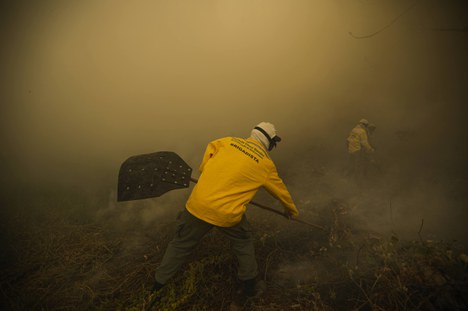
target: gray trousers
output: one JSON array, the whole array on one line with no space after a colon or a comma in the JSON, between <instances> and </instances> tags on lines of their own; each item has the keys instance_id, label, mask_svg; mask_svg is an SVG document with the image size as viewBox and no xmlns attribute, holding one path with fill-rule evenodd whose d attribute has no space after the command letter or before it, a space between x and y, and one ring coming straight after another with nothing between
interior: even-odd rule
<instances>
[{"instance_id":1,"label":"gray trousers","mask_svg":"<svg viewBox=\"0 0 468 311\"><path fill-rule=\"evenodd\" d=\"M239 265L238 278L242 281L252 279L257 276L257 263L255 257L255 253L250 224L244 215L239 223L232 227L223 227L215 226L197 218L191 214L186 209L178 215L177 221L177 230L173 239L169 244L160 265L155 272L155 280L161 284L166 284L169 279L176 274L179 269L186 261L195 247L205 234L214 227L226 235L232 243L232 248L238 260Z\"/></svg>"}]
</instances>

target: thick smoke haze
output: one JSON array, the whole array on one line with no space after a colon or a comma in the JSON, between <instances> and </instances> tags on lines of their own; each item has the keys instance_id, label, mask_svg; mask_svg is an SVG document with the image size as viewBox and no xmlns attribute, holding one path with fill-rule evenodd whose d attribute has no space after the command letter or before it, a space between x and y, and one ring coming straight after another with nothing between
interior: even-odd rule
<instances>
[{"instance_id":1,"label":"thick smoke haze","mask_svg":"<svg viewBox=\"0 0 468 311\"><path fill-rule=\"evenodd\" d=\"M389 206L392 205L392 229L417 232L421 218L426 220L426 228L446 238L466 239L465 220L467 216L467 134L465 122L468 93L468 45L467 34L468 6L465 1L356 1L303 0L177 1L46 1L1 5L1 157L4 189L51 184L69 185L109 199L104 214L109 216L118 204L113 199L119 166L128 156L166 150L178 152L192 167L197 168L206 145L211 140L225 136L247 137L253 126L262 121L273 122L283 140L272 155L299 205L335 197L349 201L371 227L389 229ZM375 136L376 155L385 171L368 189L356 196L356 187L345 182L340 173L346 163L345 139L360 118L366 118L377 125ZM164 213L155 202L135 202L147 224ZM310 181L315 170L322 170L328 191ZM188 192L160 199L166 204L173 199L182 202Z\"/></svg>"}]
</instances>

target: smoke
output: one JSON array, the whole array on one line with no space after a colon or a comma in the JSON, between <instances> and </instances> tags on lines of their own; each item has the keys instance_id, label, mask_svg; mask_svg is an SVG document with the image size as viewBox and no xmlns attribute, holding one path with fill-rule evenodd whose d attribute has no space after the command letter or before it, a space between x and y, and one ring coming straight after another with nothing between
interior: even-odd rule
<instances>
[{"instance_id":1,"label":"smoke","mask_svg":"<svg viewBox=\"0 0 468 311\"><path fill-rule=\"evenodd\" d=\"M466 30L466 4L462 1L418 3L389 27L384 28L409 7L405 1L364 2L360 1L136 1L87 1L73 2L45 1L35 4L20 2L2 7L1 93L2 183L14 188L25 183L33 187L59 184L102 198L97 217L118 215L115 221L148 226L166 216L169 205L183 206L188 191L157 199L134 202L131 206L114 202L118 167L129 156L157 151L174 150L196 171L207 142L222 136L248 136L252 127L262 121L274 122L283 140L272 155L297 201L321 204L334 196L350 201L368 223L385 224L392 230L418 227L421 217L426 220L425 229L434 228L456 230L446 236L466 236L461 221L466 203L466 180L467 136L463 119L466 112L468 71ZM345 140L352 127L363 116L378 126L375 135L376 156L385 172L358 195L355 185L343 179L341 172L346 165ZM352 36L371 34L384 29L368 39L356 39Z\"/></svg>"}]
</instances>

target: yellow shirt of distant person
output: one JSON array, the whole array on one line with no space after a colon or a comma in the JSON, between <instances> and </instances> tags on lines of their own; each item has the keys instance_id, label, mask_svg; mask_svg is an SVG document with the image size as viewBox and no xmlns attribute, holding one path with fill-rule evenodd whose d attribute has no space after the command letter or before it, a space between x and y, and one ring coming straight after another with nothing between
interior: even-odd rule
<instances>
[{"instance_id":1,"label":"yellow shirt of distant person","mask_svg":"<svg viewBox=\"0 0 468 311\"><path fill-rule=\"evenodd\" d=\"M230 227L239 223L246 210L246 206L252 199L260 187L264 187L267 191L281 202L285 209L295 216L299 214L287 188L278 174L275 164L270 158L266 150L261 143L251 137L247 139L232 137L226 137L210 142L207 147L199 170L201 175L186 204L186 209L194 216L216 226L225 227Z\"/></svg>"},{"instance_id":2,"label":"yellow shirt of distant person","mask_svg":"<svg viewBox=\"0 0 468 311\"><path fill-rule=\"evenodd\" d=\"M358 152L362 150L363 148L366 153L372 153L374 150L370 144L368 138L368 134L364 124L360 123L354 127L351 131L347 139L348 145L348 153L352 154Z\"/></svg>"}]
</instances>

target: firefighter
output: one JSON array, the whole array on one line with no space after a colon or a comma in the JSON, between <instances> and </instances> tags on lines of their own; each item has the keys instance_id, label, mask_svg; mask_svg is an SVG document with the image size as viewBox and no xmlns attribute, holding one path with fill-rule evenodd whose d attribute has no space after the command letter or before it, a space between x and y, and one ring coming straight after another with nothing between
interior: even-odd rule
<instances>
[{"instance_id":1,"label":"firefighter","mask_svg":"<svg viewBox=\"0 0 468 311\"><path fill-rule=\"evenodd\" d=\"M349 160L348 176L359 178L365 175L366 166L366 162L374 152L374 149L371 145L369 141L369 122L365 119L361 119L357 125L352 129L347 139L347 148Z\"/></svg>"},{"instance_id":2,"label":"firefighter","mask_svg":"<svg viewBox=\"0 0 468 311\"><path fill-rule=\"evenodd\" d=\"M225 234L231 241L232 249L237 257L239 265L238 272L238 278L243 284L244 299L255 296L256 277L258 273L251 228L245 214L246 206L252 199L260 187L264 187L270 194L281 202L284 208L284 215L288 218L298 215L298 211L288 190L278 173L275 165L268 153L282 140L277 135L273 124L266 122L261 122L252 130L249 138L226 137L212 141L208 145L199 168L200 176L198 182L194 187L186 203L185 209L179 215L177 219L177 230L173 239L169 244L161 262L155 273L155 283L152 291L159 291L176 273L189 256L196 245L207 232L214 228Z\"/></svg>"}]
</instances>

